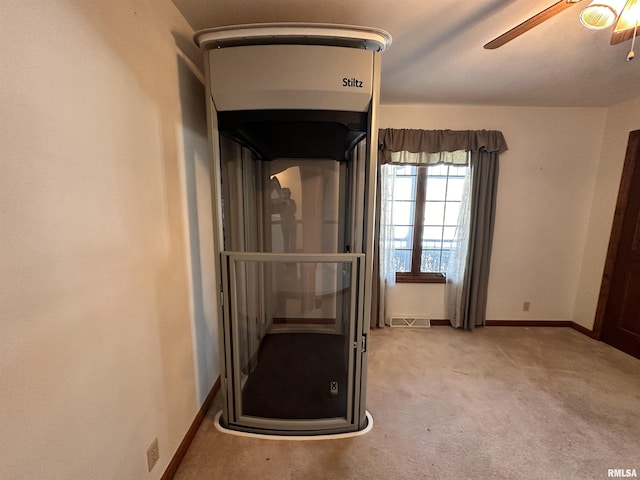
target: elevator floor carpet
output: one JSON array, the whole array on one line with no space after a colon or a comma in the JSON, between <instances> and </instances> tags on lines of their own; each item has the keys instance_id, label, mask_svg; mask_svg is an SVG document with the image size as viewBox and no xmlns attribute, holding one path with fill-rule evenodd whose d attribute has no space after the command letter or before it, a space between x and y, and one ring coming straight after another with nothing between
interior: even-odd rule
<instances>
[{"instance_id":1,"label":"elevator floor carpet","mask_svg":"<svg viewBox=\"0 0 640 480\"><path fill-rule=\"evenodd\" d=\"M244 414L253 416L282 419L311 419L341 417L346 415L347 367L345 336L311 333L281 333L266 335L261 344L256 368L248 377L242 396ZM331 393L331 382L337 382L337 393Z\"/></svg>"}]
</instances>

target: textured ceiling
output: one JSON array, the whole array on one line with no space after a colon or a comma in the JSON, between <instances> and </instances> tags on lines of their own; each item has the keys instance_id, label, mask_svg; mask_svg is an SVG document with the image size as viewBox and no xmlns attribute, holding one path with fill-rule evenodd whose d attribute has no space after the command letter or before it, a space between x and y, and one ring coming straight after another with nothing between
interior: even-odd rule
<instances>
[{"instance_id":1,"label":"textured ceiling","mask_svg":"<svg viewBox=\"0 0 640 480\"><path fill-rule=\"evenodd\" d=\"M552 4L555 0L476 0L472 1L432 0L321 0L172 0L176 6L195 30L218 26L251 23L294 22L332 23L383 28L394 38L391 47L383 53L381 95L381 103L422 103L537 106L608 106L640 96L640 44L636 49L636 59L630 62L626 60L631 44L630 40L617 46L609 46L610 29L603 31L590 31L579 25L578 14L589 0L582 1L495 51L482 49L485 43Z\"/></svg>"}]
</instances>

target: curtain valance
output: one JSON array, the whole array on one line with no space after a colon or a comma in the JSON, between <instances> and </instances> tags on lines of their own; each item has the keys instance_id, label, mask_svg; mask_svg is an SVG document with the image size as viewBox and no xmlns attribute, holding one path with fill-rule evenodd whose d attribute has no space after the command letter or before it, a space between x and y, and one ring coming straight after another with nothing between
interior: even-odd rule
<instances>
[{"instance_id":1,"label":"curtain valance","mask_svg":"<svg viewBox=\"0 0 640 480\"><path fill-rule=\"evenodd\" d=\"M483 151L497 153L502 153L508 149L507 145L502 132L494 130L431 130L409 129L379 129L379 146L381 153L381 163L391 163L391 152L407 151L414 153L424 152L428 153L445 152L452 152L462 150L469 152L476 152Z\"/></svg>"}]
</instances>

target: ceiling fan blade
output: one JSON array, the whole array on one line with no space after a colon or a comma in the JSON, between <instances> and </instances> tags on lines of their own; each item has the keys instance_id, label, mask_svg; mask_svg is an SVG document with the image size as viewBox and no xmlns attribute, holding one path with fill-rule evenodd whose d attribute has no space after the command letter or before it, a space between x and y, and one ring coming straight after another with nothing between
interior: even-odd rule
<instances>
[{"instance_id":1,"label":"ceiling fan blade","mask_svg":"<svg viewBox=\"0 0 640 480\"><path fill-rule=\"evenodd\" d=\"M633 28L631 29L626 30L619 32L613 32L611 38L610 45L616 45L624 42L630 40L633 36Z\"/></svg>"},{"instance_id":2,"label":"ceiling fan blade","mask_svg":"<svg viewBox=\"0 0 640 480\"><path fill-rule=\"evenodd\" d=\"M613 45L619 44L631 39L634 34L634 29L636 26L636 22L640 22L640 2L637 0L628 0L619 16L612 33L610 44Z\"/></svg>"},{"instance_id":3,"label":"ceiling fan blade","mask_svg":"<svg viewBox=\"0 0 640 480\"><path fill-rule=\"evenodd\" d=\"M484 49L495 49L503 45L533 28L568 8L579 2L581 0L561 0L554 4L501 35L484 45Z\"/></svg>"}]
</instances>

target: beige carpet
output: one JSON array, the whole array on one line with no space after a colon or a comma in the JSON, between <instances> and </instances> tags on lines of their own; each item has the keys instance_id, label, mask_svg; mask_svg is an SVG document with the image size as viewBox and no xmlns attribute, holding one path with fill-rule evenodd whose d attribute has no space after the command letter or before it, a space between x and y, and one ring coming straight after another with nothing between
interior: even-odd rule
<instances>
[{"instance_id":1,"label":"beige carpet","mask_svg":"<svg viewBox=\"0 0 640 480\"><path fill-rule=\"evenodd\" d=\"M635 469L640 476L640 361L568 328L488 327L465 333L445 326L428 329L387 329L373 331L370 339L368 409L374 417L374 430L361 437L327 441L276 441L237 437L220 433L214 428L213 419L221 404L218 397L196 436L175 478L179 480L212 479L525 479L608 479L608 469Z\"/></svg>"}]
</instances>

